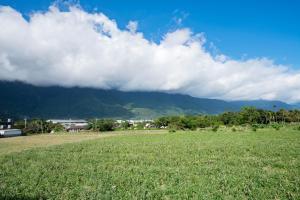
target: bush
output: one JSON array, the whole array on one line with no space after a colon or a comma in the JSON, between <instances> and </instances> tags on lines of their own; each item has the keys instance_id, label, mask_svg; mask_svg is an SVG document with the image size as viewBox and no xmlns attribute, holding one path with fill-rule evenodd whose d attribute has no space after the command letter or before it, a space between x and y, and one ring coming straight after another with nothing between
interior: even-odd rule
<instances>
[{"instance_id":1,"label":"bush","mask_svg":"<svg viewBox=\"0 0 300 200\"><path fill-rule=\"evenodd\" d=\"M233 131L231 132L236 132L237 131L235 127L234 126L231 130Z\"/></svg>"},{"instance_id":2,"label":"bush","mask_svg":"<svg viewBox=\"0 0 300 200\"><path fill-rule=\"evenodd\" d=\"M51 133L52 131L55 132L61 132L65 130L63 126L60 124L54 124L52 128Z\"/></svg>"},{"instance_id":3,"label":"bush","mask_svg":"<svg viewBox=\"0 0 300 200\"><path fill-rule=\"evenodd\" d=\"M300 126L298 126L293 129L299 131L300 131Z\"/></svg>"},{"instance_id":4,"label":"bush","mask_svg":"<svg viewBox=\"0 0 300 200\"><path fill-rule=\"evenodd\" d=\"M129 122L127 121L123 121L125 122L122 122L120 126L121 126L122 129L126 129L125 130L130 128L131 126Z\"/></svg>"},{"instance_id":5,"label":"bush","mask_svg":"<svg viewBox=\"0 0 300 200\"><path fill-rule=\"evenodd\" d=\"M113 131L115 126L115 121L110 119L98 119L100 120L95 120L90 123L90 125L89 129L90 129L94 131L102 131L100 132L109 131Z\"/></svg>"},{"instance_id":6,"label":"bush","mask_svg":"<svg viewBox=\"0 0 300 200\"><path fill-rule=\"evenodd\" d=\"M260 126L259 124L252 124L252 131L256 132L257 130Z\"/></svg>"},{"instance_id":7,"label":"bush","mask_svg":"<svg viewBox=\"0 0 300 200\"><path fill-rule=\"evenodd\" d=\"M212 130L213 132L217 132L219 128L219 125L214 125L212 128Z\"/></svg>"},{"instance_id":8,"label":"bush","mask_svg":"<svg viewBox=\"0 0 300 200\"><path fill-rule=\"evenodd\" d=\"M271 125L273 126L272 127L276 130L278 130L276 131L280 130L280 125L276 123L275 123Z\"/></svg>"},{"instance_id":9,"label":"bush","mask_svg":"<svg viewBox=\"0 0 300 200\"><path fill-rule=\"evenodd\" d=\"M171 129L170 128L169 133L175 133L177 131L175 129Z\"/></svg>"}]
</instances>

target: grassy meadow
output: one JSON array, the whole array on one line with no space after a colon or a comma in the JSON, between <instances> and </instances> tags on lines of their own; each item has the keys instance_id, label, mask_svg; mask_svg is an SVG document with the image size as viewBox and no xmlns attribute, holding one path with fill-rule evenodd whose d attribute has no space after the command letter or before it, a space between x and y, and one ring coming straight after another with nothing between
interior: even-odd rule
<instances>
[{"instance_id":1,"label":"grassy meadow","mask_svg":"<svg viewBox=\"0 0 300 200\"><path fill-rule=\"evenodd\" d=\"M70 135L62 134L53 136L43 135L0 139L0 199L300 199L300 131L287 128L283 128L278 131L266 128L255 131L247 130L233 132L231 129L221 129L216 132L210 130L196 131L178 131L172 134L167 131L151 132L147 131L109 133L102 135L88 134ZM43 141L52 139L56 141L52 143ZM114 135L109 138L105 135Z\"/></svg>"}]
</instances>

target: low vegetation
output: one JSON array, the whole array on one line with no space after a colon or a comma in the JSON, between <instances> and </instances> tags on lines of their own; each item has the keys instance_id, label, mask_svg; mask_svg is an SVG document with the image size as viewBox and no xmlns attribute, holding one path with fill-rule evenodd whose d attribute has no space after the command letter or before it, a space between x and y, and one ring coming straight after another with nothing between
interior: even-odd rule
<instances>
[{"instance_id":1,"label":"low vegetation","mask_svg":"<svg viewBox=\"0 0 300 200\"><path fill-rule=\"evenodd\" d=\"M253 131L255 131L259 128L263 128L267 126L272 126L274 129L279 130L281 126L286 125L298 123L300 122L300 110L293 110L289 111L285 110L280 110L276 112L253 108L255 107L245 107L239 112L227 112L217 115L204 115L182 116L167 116L156 119L154 123L155 127L159 128L166 127L179 130L194 130L202 128L212 127L213 132L217 130L219 126L223 125L228 127L239 126L251 126Z\"/></svg>"},{"instance_id":2,"label":"low vegetation","mask_svg":"<svg viewBox=\"0 0 300 200\"><path fill-rule=\"evenodd\" d=\"M155 119L157 120L151 121L140 122L133 124L129 123L129 121L125 121L118 123L112 119L89 119L89 126L86 128L91 131L98 132L120 130L163 129L167 128L171 130L193 130L210 127L214 132L218 130L219 126L225 126L229 127L238 126L251 126L253 131L255 131L259 128L263 128L269 125L278 131L282 125L299 124L300 122L300 110L292 110L288 111L282 109L276 112L267 110L257 109L253 107L246 107L238 112L227 112L217 115L201 115L179 116L166 116ZM24 120L17 120L13 128L18 128L22 130L25 135L34 134L56 132L60 132L64 130L63 126L59 124L54 124L42 119L32 119L27 121L27 125L25 128Z\"/></svg>"},{"instance_id":3,"label":"low vegetation","mask_svg":"<svg viewBox=\"0 0 300 200\"><path fill-rule=\"evenodd\" d=\"M291 128L283 128L278 131L271 128L260 129L255 132L238 126L235 132L228 128L221 127L216 132L208 131L176 132L161 134L125 134L77 143L27 150L17 153L7 153L0 156L0 198L15 199L165 199L219 199L223 198L236 199L300 199L300 132Z\"/></svg>"},{"instance_id":4,"label":"low vegetation","mask_svg":"<svg viewBox=\"0 0 300 200\"><path fill-rule=\"evenodd\" d=\"M90 140L77 143L71 143L47 147L33 148L16 153L8 152L0 156L0 199L300 199L300 133L297 126L291 127L282 127L278 130L271 127L259 128L254 132L250 127L236 126L229 128L220 125L216 132L206 129L195 131L163 131L164 134L150 134L155 131L138 131L134 135L131 130L126 134ZM43 135L19 138L41 137L45 135ZM13 148L19 148L16 144Z\"/></svg>"},{"instance_id":5,"label":"low vegetation","mask_svg":"<svg viewBox=\"0 0 300 200\"><path fill-rule=\"evenodd\" d=\"M0 141L0 155L7 154L13 152L20 152L25 150L39 147L43 147L62 144L67 143L81 142L82 141L111 136L118 135L118 133L114 134L105 134L89 133L85 133L83 132L79 134L60 133L58 134L43 134L27 136L6 138L1 138Z\"/></svg>"},{"instance_id":6,"label":"low vegetation","mask_svg":"<svg viewBox=\"0 0 300 200\"><path fill-rule=\"evenodd\" d=\"M28 120L26 128L22 120L16 122L13 128L21 128L27 137L9 138L0 139L0 199L300 199L300 111L294 110L289 111L281 110L274 112L247 107L238 112L228 112L218 115L167 116L158 118L153 121L134 123L125 120L119 123L112 119L90 119L87 132L65 134L63 126L40 119ZM105 131L114 131L115 135L110 132L104 134ZM33 135L41 133L56 133L50 134ZM158 131L154 129L163 129Z\"/></svg>"}]
</instances>

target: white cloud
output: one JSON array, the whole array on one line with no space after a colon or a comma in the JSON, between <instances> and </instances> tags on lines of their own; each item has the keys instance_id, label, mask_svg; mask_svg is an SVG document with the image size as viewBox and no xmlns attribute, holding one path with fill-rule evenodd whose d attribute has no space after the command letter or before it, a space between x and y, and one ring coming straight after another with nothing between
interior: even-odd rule
<instances>
[{"instance_id":1,"label":"white cloud","mask_svg":"<svg viewBox=\"0 0 300 200\"><path fill-rule=\"evenodd\" d=\"M69 11L62 11L53 5L47 12L43 13L38 12L31 15L29 20L25 20L20 13L9 7L0 7L0 80L18 80L37 85L47 85L76 86L102 88L114 88L127 91L132 90L161 91L176 92L199 97L206 97L232 100L237 99L277 99L292 102L300 101L300 72L291 70L284 66L275 64L270 60L263 58L256 58L244 60L233 60L224 55L213 55L208 52L203 45L205 41L203 34L195 34L186 28L167 33L158 44L148 40L141 33L137 31L137 22L130 21L125 31L117 27L117 23L101 13L92 14L71 6Z\"/></svg>"},{"instance_id":2,"label":"white cloud","mask_svg":"<svg viewBox=\"0 0 300 200\"><path fill-rule=\"evenodd\" d=\"M137 31L138 23L137 21L129 21L128 25L126 27L131 33L135 33Z\"/></svg>"}]
</instances>

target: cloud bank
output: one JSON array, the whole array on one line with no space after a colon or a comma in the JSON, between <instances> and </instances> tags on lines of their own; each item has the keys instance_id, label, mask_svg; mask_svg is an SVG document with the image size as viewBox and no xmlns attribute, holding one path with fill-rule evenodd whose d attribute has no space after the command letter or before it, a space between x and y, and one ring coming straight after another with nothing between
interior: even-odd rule
<instances>
[{"instance_id":1,"label":"cloud bank","mask_svg":"<svg viewBox=\"0 0 300 200\"><path fill-rule=\"evenodd\" d=\"M145 38L141 32L137 32L138 28L138 22L130 21L125 29L118 28L117 23L102 13L89 13L77 7L70 7L66 12L52 5L47 12L34 12L27 21L18 11L11 8L2 6L0 12L0 80L12 81L16 80L38 85L58 85L68 87L74 86L110 89L117 89L125 91L163 91L187 94L197 97L205 97L231 100L244 99L275 99L290 102L300 101L300 72L291 70L285 66L274 64L271 60L264 58L256 58L245 60L235 60L222 55L213 56L204 46L205 40L203 34L196 34L187 28L178 29L163 35L161 41L156 43Z\"/></svg>"}]
</instances>

